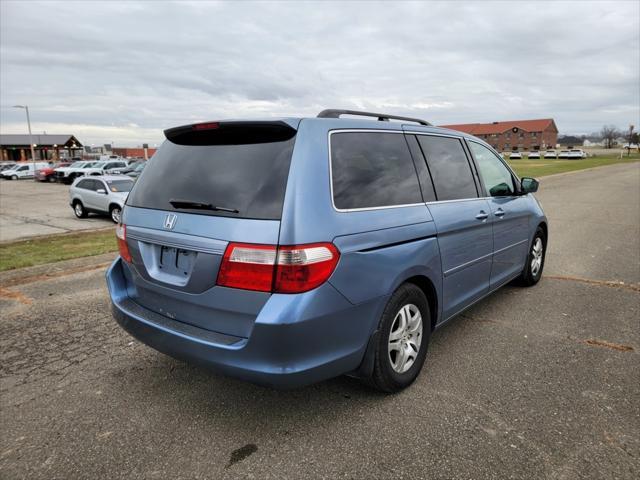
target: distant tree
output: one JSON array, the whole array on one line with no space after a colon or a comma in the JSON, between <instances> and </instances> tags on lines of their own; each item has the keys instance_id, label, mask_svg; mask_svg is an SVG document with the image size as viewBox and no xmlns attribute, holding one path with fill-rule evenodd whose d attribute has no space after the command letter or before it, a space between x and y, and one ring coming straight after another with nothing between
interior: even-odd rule
<instances>
[{"instance_id":1,"label":"distant tree","mask_svg":"<svg viewBox=\"0 0 640 480\"><path fill-rule=\"evenodd\" d=\"M632 134L630 143L633 144L638 145L640 142L640 134L637 132L636 132Z\"/></svg>"},{"instance_id":2,"label":"distant tree","mask_svg":"<svg viewBox=\"0 0 640 480\"><path fill-rule=\"evenodd\" d=\"M615 126L611 125L606 125L602 127L600 134L602 138L605 148L613 148L616 142L616 140L621 134L619 130Z\"/></svg>"}]
</instances>

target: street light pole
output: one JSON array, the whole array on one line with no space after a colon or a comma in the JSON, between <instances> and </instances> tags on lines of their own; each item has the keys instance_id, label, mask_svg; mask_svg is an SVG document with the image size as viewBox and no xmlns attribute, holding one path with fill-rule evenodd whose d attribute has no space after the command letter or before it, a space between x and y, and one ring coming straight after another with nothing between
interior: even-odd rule
<instances>
[{"instance_id":1,"label":"street light pole","mask_svg":"<svg viewBox=\"0 0 640 480\"><path fill-rule=\"evenodd\" d=\"M27 118L29 137L31 153L32 157L34 180L36 179L36 166L35 151L33 141L30 121L29 110L27 105L14 105L14 108L18 108L25 109Z\"/></svg>"}]
</instances>

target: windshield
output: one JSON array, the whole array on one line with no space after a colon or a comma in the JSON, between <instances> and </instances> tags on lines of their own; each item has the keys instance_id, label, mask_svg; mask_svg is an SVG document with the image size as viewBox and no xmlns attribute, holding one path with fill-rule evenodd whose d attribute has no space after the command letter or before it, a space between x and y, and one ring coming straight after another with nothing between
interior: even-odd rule
<instances>
[{"instance_id":1,"label":"windshield","mask_svg":"<svg viewBox=\"0 0 640 480\"><path fill-rule=\"evenodd\" d=\"M107 180L106 182L111 192L127 192L131 191L134 183L132 180Z\"/></svg>"},{"instance_id":2,"label":"windshield","mask_svg":"<svg viewBox=\"0 0 640 480\"><path fill-rule=\"evenodd\" d=\"M96 162L90 165L92 169L93 168L99 168L104 166L107 162L103 161L98 161L100 162Z\"/></svg>"},{"instance_id":3,"label":"windshield","mask_svg":"<svg viewBox=\"0 0 640 480\"><path fill-rule=\"evenodd\" d=\"M143 170L145 166L145 164L143 163L138 165L137 165L134 170L134 171L139 172Z\"/></svg>"},{"instance_id":4,"label":"windshield","mask_svg":"<svg viewBox=\"0 0 640 480\"><path fill-rule=\"evenodd\" d=\"M217 144L203 144L207 137L194 135L183 141L195 144L179 144L166 140L154 155L152 163L142 173L128 199L127 205L144 208L187 212L197 214L262 219L280 219L295 137L291 134L288 139L270 142L264 137L260 143L239 143L246 138L244 132L238 132L230 145L216 137ZM226 209L227 211L184 206L195 203Z\"/></svg>"}]
</instances>

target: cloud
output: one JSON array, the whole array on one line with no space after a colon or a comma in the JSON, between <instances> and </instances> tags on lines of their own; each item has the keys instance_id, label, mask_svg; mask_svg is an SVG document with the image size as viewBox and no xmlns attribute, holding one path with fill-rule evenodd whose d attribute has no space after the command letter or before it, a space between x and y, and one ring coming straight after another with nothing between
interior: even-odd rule
<instances>
[{"instance_id":1,"label":"cloud","mask_svg":"<svg viewBox=\"0 0 640 480\"><path fill-rule=\"evenodd\" d=\"M208 119L314 115L324 108L357 108L423 117L436 124L490 121L519 118L554 117L562 132L590 132L609 122L621 126L640 122L640 7L638 2L495 2L353 2L349 3L185 2L40 2L1 1L0 9L0 129L5 132L24 132L24 112L9 107L18 103L29 103L34 130L76 134L84 143L155 143L161 141L163 128Z\"/></svg>"}]
</instances>

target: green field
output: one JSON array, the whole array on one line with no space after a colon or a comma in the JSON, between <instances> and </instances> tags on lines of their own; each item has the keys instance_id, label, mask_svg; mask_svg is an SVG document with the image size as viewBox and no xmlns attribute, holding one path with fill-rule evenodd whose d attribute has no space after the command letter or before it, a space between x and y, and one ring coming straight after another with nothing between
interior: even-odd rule
<instances>
[{"instance_id":1,"label":"green field","mask_svg":"<svg viewBox=\"0 0 640 480\"><path fill-rule=\"evenodd\" d=\"M117 246L114 229L66 234L9 243L0 245L0 271L10 270L24 267L50 263L75 258L97 255L118 250Z\"/></svg>"},{"instance_id":2,"label":"green field","mask_svg":"<svg viewBox=\"0 0 640 480\"><path fill-rule=\"evenodd\" d=\"M508 160L508 162L515 171L520 177L541 177L547 175L555 174L620 163L630 163L640 161L640 155L636 153L628 157L625 155L623 158L611 156L599 156L578 160L564 160L552 159L528 160L525 158L521 160Z\"/></svg>"}]
</instances>

